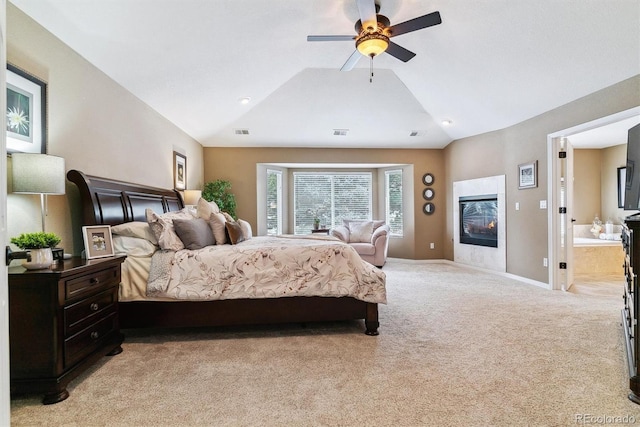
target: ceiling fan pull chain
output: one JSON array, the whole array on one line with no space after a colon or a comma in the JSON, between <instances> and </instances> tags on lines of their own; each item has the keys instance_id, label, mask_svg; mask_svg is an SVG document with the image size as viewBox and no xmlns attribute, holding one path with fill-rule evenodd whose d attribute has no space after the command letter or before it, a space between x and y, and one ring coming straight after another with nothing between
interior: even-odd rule
<instances>
[{"instance_id":1,"label":"ceiling fan pull chain","mask_svg":"<svg viewBox=\"0 0 640 427\"><path fill-rule=\"evenodd\" d=\"M372 83L374 74L373 71L373 61L374 55L371 55L370 58L370 83Z\"/></svg>"}]
</instances>

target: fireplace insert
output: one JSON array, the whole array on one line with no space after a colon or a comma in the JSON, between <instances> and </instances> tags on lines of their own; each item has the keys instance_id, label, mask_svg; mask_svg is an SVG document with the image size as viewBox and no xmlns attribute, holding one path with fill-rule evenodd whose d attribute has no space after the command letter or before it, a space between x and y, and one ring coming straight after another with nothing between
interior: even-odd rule
<instances>
[{"instance_id":1,"label":"fireplace insert","mask_svg":"<svg viewBox=\"0 0 640 427\"><path fill-rule=\"evenodd\" d=\"M498 232L498 206L497 193L490 195L486 195L463 197L459 197L460 225L460 243L498 248L498 242L497 236Z\"/></svg>"}]
</instances>

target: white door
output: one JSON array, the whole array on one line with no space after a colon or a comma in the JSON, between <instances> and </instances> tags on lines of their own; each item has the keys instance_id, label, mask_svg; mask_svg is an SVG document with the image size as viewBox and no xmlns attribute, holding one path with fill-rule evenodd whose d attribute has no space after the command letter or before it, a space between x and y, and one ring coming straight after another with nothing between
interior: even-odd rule
<instances>
[{"instance_id":1,"label":"white door","mask_svg":"<svg viewBox=\"0 0 640 427\"><path fill-rule=\"evenodd\" d=\"M574 269L573 260L573 148L568 138L553 138L554 157L555 161L556 178L554 195L555 199L552 204L553 215L557 215L558 232L554 233L556 261L552 267L555 271L555 279L554 288L566 291L573 285L574 279L573 275Z\"/></svg>"},{"instance_id":2,"label":"white door","mask_svg":"<svg viewBox=\"0 0 640 427\"><path fill-rule=\"evenodd\" d=\"M9 340L8 315L8 288L7 269L4 256L2 255L0 271L0 425L10 425L10 417ZM6 157L6 133L5 114L0 114L0 136L0 183L0 244L3 249L8 245L7 226L7 209L6 205L7 197L7 191L6 172L7 168ZM5 40L6 34L6 0L0 0L0 62L3 70L0 74L0 111L6 111L6 44Z\"/></svg>"}]
</instances>

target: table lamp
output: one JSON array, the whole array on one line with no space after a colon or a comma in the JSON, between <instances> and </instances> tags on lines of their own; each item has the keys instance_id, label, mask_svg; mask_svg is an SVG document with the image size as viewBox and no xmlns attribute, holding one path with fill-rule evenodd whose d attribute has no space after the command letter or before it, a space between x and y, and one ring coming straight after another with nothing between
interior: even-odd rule
<instances>
[{"instance_id":1,"label":"table lamp","mask_svg":"<svg viewBox=\"0 0 640 427\"><path fill-rule=\"evenodd\" d=\"M202 190L185 190L184 193L184 202L185 206L195 206L200 198L202 194Z\"/></svg>"},{"instance_id":2,"label":"table lamp","mask_svg":"<svg viewBox=\"0 0 640 427\"><path fill-rule=\"evenodd\" d=\"M12 161L12 185L13 193L26 194L40 194L41 203L42 231L45 232L46 200L46 195L60 195L65 194L65 165L64 158L45 154L23 153L14 153L11 155Z\"/></svg>"}]
</instances>

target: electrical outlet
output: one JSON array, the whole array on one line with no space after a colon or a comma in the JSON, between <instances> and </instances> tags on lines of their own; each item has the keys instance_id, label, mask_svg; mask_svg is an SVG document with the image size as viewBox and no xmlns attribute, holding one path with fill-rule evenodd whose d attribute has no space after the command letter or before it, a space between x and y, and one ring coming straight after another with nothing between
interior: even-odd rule
<instances>
[{"instance_id":1,"label":"electrical outlet","mask_svg":"<svg viewBox=\"0 0 640 427\"><path fill-rule=\"evenodd\" d=\"M543 260L543 265L544 267L548 267L548 258L544 257Z\"/></svg>"},{"instance_id":2,"label":"electrical outlet","mask_svg":"<svg viewBox=\"0 0 640 427\"><path fill-rule=\"evenodd\" d=\"M547 209L547 201L545 200L540 200L540 209Z\"/></svg>"},{"instance_id":3,"label":"electrical outlet","mask_svg":"<svg viewBox=\"0 0 640 427\"><path fill-rule=\"evenodd\" d=\"M518 210L520 210L520 206L519 202L516 202L515 204L515 208L516 212Z\"/></svg>"},{"instance_id":4,"label":"electrical outlet","mask_svg":"<svg viewBox=\"0 0 640 427\"><path fill-rule=\"evenodd\" d=\"M430 249L435 249L435 243L431 242L433 243L430 243Z\"/></svg>"}]
</instances>

